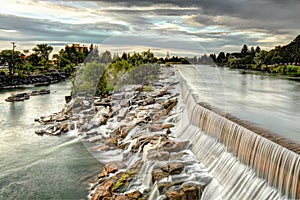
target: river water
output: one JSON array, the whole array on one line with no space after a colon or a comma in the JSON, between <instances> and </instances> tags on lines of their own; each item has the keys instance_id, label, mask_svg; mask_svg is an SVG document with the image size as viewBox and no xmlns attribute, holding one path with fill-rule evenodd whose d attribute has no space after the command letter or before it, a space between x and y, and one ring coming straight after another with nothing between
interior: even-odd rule
<instances>
[{"instance_id":1,"label":"river water","mask_svg":"<svg viewBox=\"0 0 300 200\"><path fill-rule=\"evenodd\" d=\"M69 133L59 137L39 136L33 132L41 126L33 120L40 116L49 114L60 111L65 103L64 96L69 94L71 85L69 81L67 81L41 88L51 89L51 94L40 96L33 96L28 101L11 103L5 102L5 98L11 95L11 93L30 92L35 89L42 89L36 87L2 91L0 93L0 194L0 199L86 199L88 192L87 190L89 178L95 176L95 174L101 170L102 166L86 149L82 143L77 138L75 133Z\"/></svg>"},{"instance_id":2,"label":"river water","mask_svg":"<svg viewBox=\"0 0 300 200\"><path fill-rule=\"evenodd\" d=\"M221 67L202 65L182 65L177 67L188 81L188 83L193 90L199 102L206 102L216 107L241 119L252 122L257 125L270 130L273 132L298 142L300 144L300 79L291 79L285 76L271 75L266 73L256 72L245 72L242 70L232 70L227 68Z\"/></svg>"},{"instance_id":3,"label":"river water","mask_svg":"<svg viewBox=\"0 0 300 200\"><path fill-rule=\"evenodd\" d=\"M28 92L38 88L30 88L0 91L0 199L85 199L88 193L87 189L90 176L94 177L101 169L103 165L91 155L72 132L59 137L37 136L34 132L40 125L33 120L38 117L60 111L64 104L64 96L70 92L71 82L63 82L42 88L51 89L51 95L34 96L29 100L22 102L8 103L3 100L13 93ZM230 70L226 68L213 67L200 65L185 65L179 67L183 75L188 77L188 82L198 97L199 101L207 102L219 108L240 118L253 122L274 132L294 140L300 142L300 82L286 78L257 73L244 73L240 70Z\"/></svg>"}]
</instances>

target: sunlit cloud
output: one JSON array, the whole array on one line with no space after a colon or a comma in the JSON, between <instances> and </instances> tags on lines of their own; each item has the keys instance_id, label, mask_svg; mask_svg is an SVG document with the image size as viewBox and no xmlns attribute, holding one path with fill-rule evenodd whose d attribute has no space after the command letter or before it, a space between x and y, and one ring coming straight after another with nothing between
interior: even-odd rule
<instances>
[{"instance_id":1,"label":"sunlit cloud","mask_svg":"<svg viewBox=\"0 0 300 200\"><path fill-rule=\"evenodd\" d=\"M226 51L239 51L243 44L254 46L260 45L264 48L269 49L277 45L284 44L296 37L300 31L300 26L298 22L300 5L297 1L289 0L289 3L284 6L275 0L257 1L259 0L241 2L233 0L216 1L218 0L204 1L150 0L95 0L91 1L45 0L0 0L0 49L8 48L11 41L19 41L19 48L26 47L30 44L34 45L38 43L47 42L54 44L77 43L89 43L100 44L110 38L118 36L123 38L121 45L145 47L168 49L168 48L182 52L184 48L188 53L200 53L191 44L199 42L206 52ZM142 37L139 41L132 40L137 35ZM178 45L171 45L171 41L176 43ZM119 45L112 43L113 46Z\"/></svg>"}]
</instances>

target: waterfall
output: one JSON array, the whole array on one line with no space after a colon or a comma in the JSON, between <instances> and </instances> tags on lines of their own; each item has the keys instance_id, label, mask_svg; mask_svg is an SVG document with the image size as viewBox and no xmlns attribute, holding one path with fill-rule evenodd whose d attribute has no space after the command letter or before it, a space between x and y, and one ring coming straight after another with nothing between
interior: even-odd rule
<instances>
[{"instance_id":1,"label":"waterfall","mask_svg":"<svg viewBox=\"0 0 300 200\"><path fill-rule=\"evenodd\" d=\"M243 123L238 123L238 120L232 120L224 114L213 109L202 103L198 103L191 89L184 78L179 74L181 81L181 91L182 103L184 107L183 115L177 131L179 138L192 141L192 151L197 157L210 171L214 176L218 183L214 182L208 185L207 190L214 191L214 187L222 187L219 196L223 199L300 199L300 164L299 145L286 142L282 145L275 143L276 138L272 137L273 141L257 133L255 128L251 129ZM203 199L210 199L209 195L203 195ZM290 145L290 149L286 148Z\"/></svg>"}]
</instances>

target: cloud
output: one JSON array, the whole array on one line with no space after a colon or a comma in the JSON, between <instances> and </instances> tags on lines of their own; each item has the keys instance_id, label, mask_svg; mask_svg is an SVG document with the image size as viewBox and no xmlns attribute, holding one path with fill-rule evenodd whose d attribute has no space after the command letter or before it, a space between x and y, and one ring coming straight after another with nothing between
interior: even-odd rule
<instances>
[{"instance_id":1,"label":"cloud","mask_svg":"<svg viewBox=\"0 0 300 200\"><path fill-rule=\"evenodd\" d=\"M49 41L55 43L65 42L90 43L101 43L109 38L117 35L122 38L122 44L132 45L151 46L158 48L158 46L176 48L180 49L185 48L191 52L197 49L186 47L194 42L199 43L209 51L226 51L239 50L244 43L253 46L259 45L266 48L270 48L276 45L284 44L295 38L300 32L299 16L300 3L296 0L288 0L283 3L278 0L260 0L247 1L225 0L221 1L213 0L208 1L190 0L181 1L175 0L135 0L127 1L123 0L73 1L61 0L49 1L26 0L20 1L12 0L0 9L0 40L5 41L15 40L24 41ZM142 39L134 40L136 35L143 35ZM156 39L153 37L164 38L164 40Z\"/></svg>"}]
</instances>

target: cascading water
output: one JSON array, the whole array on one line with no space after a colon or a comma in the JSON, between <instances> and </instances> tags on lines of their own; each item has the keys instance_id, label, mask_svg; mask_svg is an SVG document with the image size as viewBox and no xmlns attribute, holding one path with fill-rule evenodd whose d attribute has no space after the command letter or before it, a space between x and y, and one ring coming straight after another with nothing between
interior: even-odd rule
<instances>
[{"instance_id":1,"label":"cascading water","mask_svg":"<svg viewBox=\"0 0 300 200\"><path fill-rule=\"evenodd\" d=\"M275 143L248 129L228 119L221 114L214 112L204 104L198 103L191 89L182 75L178 74L181 79L182 100L185 108L177 133L179 137L192 142L192 151L197 157L210 171L214 176L218 183L214 180L208 186L207 191L212 190L217 191L217 187L220 192L217 196L221 199L279 199L283 198L292 199L300 199L300 155ZM215 199L216 194L207 194L203 195L203 199ZM220 191L220 185L223 190Z\"/></svg>"}]
</instances>

